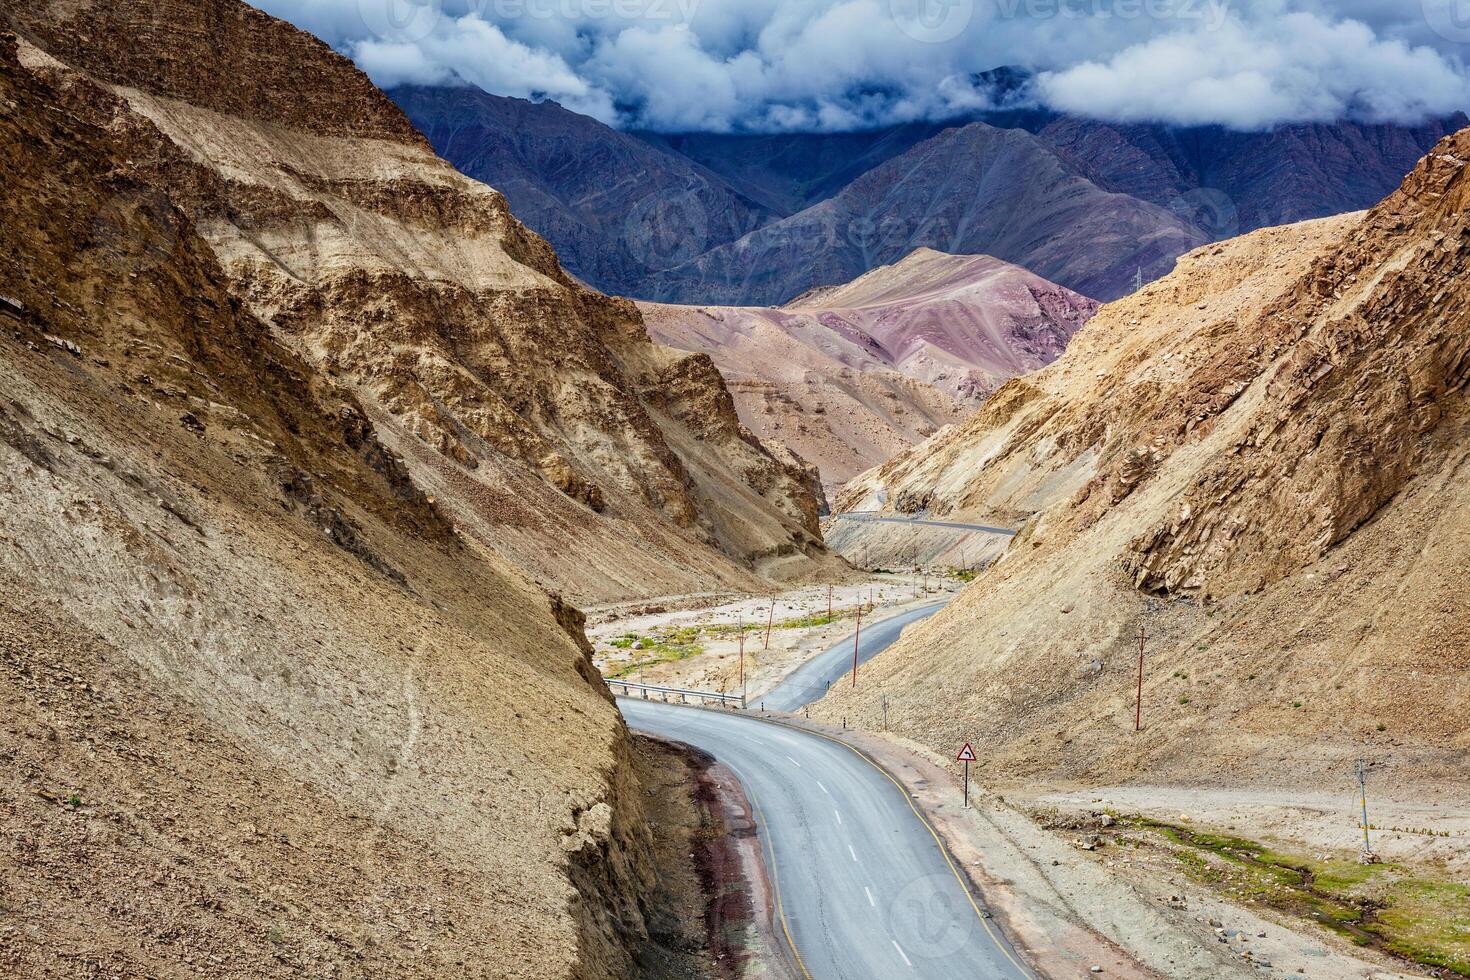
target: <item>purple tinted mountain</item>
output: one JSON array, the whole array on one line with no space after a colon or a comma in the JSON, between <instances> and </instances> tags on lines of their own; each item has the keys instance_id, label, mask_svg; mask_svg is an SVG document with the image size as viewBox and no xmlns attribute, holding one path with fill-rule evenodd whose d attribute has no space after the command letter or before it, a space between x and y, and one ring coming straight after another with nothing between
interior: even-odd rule
<instances>
[{"instance_id":1,"label":"purple tinted mountain","mask_svg":"<svg viewBox=\"0 0 1470 980\"><path fill-rule=\"evenodd\" d=\"M748 134L695 133L674 134L638 133L638 137L682 155L716 173L747 196L761 202L784 217L829 198L859 176L941 132L951 123L914 122L875 130L840 133L794 133Z\"/></svg>"},{"instance_id":2,"label":"purple tinted mountain","mask_svg":"<svg viewBox=\"0 0 1470 980\"><path fill-rule=\"evenodd\" d=\"M1052 117L1036 129L1037 135L1060 153L1082 164L1088 177L1103 188L1167 206L1191 219L1217 239L1265 227L1368 208L1385 196L1438 140L1470 123L1462 114L1413 127L1347 122L1282 126L1268 132L1241 133L1215 126L1182 128L1159 125L1119 125L1067 117Z\"/></svg>"},{"instance_id":3,"label":"purple tinted mountain","mask_svg":"<svg viewBox=\"0 0 1470 980\"><path fill-rule=\"evenodd\" d=\"M444 157L466 175L485 182L504 193L514 214L552 243L567 270L600 290L628 294L647 274L677 264L785 215L752 200L697 163L550 102L536 102L487 94L476 87L400 87L389 94Z\"/></svg>"},{"instance_id":4,"label":"purple tinted mountain","mask_svg":"<svg viewBox=\"0 0 1470 980\"><path fill-rule=\"evenodd\" d=\"M1148 281L1169 271L1176 257L1206 239L1196 227L1159 205L1101 189L1037 137L1024 131L976 123L945 131L858 177L828 200L650 278L642 292L665 301L693 295L718 303L780 303L812 287L850 280L879 265L893 263L918 247L960 254L986 254L1020 265L1067 288L1106 300L1128 293L1140 277Z\"/></svg>"},{"instance_id":5,"label":"purple tinted mountain","mask_svg":"<svg viewBox=\"0 0 1470 980\"><path fill-rule=\"evenodd\" d=\"M486 95L471 87L401 89L392 94L440 153L465 172L505 191L515 212L556 246L570 270L596 287L648 299L687 303L766 304L785 302L808 288L843 282L921 247L994 255L1021 264L1069 288L1109 300L1169 270L1179 253L1195 244L1262 227L1367 208L1391 190L1438 139L1466 124L1463 114L1414 126L1347 122L1289 125L1258 133L1158 124L1114 124L1035 109L1024 71L1003 69L976 78L1001 108L947 123L919 122L861 132L764 134L622 133L556 105ZM1096 244L1085 240L1086 229L1069 231L1064 242L1045 242L1058 215L1078 216L1093 210L1083 224L1106 232ZM984 198L989 221L973 222L979 211L951 201L942 219L933 214L936 194ZM979 144L1008 159L1023 170L998 169ZM1044 175L1044 191L1024 180L1026 166Z\"/></svg>"}]
</instances>

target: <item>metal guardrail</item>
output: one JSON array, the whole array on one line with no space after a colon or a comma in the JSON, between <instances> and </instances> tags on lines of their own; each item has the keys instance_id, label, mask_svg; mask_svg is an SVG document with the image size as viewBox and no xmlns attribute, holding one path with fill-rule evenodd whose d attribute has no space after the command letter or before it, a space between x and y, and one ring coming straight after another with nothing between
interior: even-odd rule
<instances>
[{"instance_id":1,"label":"metal guardrail","mask_svg":"<svg viewBox=\"0 0 1470 980\"><path fill-rule=\"evenodd\" d=\"M743 695L662 687L641 684L609 678L604 678L610 690L621 688L625 696L640 696L646 700L660 699L666 702L670 701L670 696L677 696L681 703L690 703L690 699L697 699L700 704L711 702L724 705L732 705L742 710L747 706Z\"/></svg>"},{"instance_id":2,"label":"metal guardrail","mask_svg":"<svg viewBox=\"0 0 1470 980\"><path fill-rule=\"evenodd\" d=\"M844 520L867 523L893 523L920 526L927 526L994 534L1013 537L1019 532L1014 529L982 525L934 520L926 517L906 516L874 511L849 511L829 515L827 520Z\"/></svg>"}]
</instances>

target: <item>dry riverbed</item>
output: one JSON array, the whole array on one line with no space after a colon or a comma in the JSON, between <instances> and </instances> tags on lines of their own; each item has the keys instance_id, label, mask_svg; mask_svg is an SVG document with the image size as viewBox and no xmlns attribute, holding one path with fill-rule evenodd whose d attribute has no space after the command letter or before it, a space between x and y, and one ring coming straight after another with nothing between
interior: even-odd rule
<instances>
[{"instance_id":1,"label":"dry riverbed","mask_svg":"<svg viewBox=\"0 0 1470 980\"><path fill-rule=\"evenodd\" d=\"M752 703L808 658L851 634L860 606L864 622L882 619L959 590L961 580L934 576L882 574L865 583L832 587L829 619L828 586L811 586L770 597L713 595L711 604L691 609L689 597L678 597L667 606L658 601L589 613L587 633L595 648L595 663L605 676L652 685L734 693L740 689L740 637L743 628L746 691Z\"/></svg>"}]
</instances>

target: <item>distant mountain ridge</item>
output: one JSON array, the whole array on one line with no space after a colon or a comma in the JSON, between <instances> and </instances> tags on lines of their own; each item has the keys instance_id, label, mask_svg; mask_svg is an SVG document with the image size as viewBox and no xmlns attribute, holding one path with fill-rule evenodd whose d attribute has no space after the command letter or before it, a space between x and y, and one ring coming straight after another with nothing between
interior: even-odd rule
<instances>
[{"instance_id":1,"label":"distant mountain ridge","mask_svg":"<svg viewBox=\"0 0 1470 980\"><path fill-rule=\"evenodd\" d=\"M781 443L817 467L831 492L858 473L894 456L946 425L959 421L1002 382L1052 363L1074 334L1096 311L1099 304L1014 265L985 255L952 255L920 248L893 265L881 266L846 284L813 290L779 308L638 304L651 336L668 346L709 355L726 379L742 422L768 444Z\"/></svg>"},{"instance_id":2,"label":"distant mountain ridge","mask_svg":"<svg viewBox=\"0 0 1470 980\"><path fill-rule=\"evenodd\" d=\"M649 274L694 257L784 215L748 197L698 163L552 103L490 95L474 87L404 87L389 93L414 123L459 171L504 193L513 212L554 245L566 269L584 281L607 291L629 294Z\"/></svg>"},{"instance_id":3,"label":"distant mountain ridge","mask_svg":"<svg viewBox=\"0 0 1470 980\"><path fill-rule=\"evenodd\" d=\"M473 88L402 88L389 93L441 154L466 173L506 192L515 214L554 244L572 273L604 291L675 303L780 304L811 288L843 282L921 247L992 255L1021 264L1069 288L1107 301L1169 271L1178 255L1200 244L1268 226L1367 208L1387 194L1438 140L1470 122L1461 114L1415 126L1350 122L1292 124L1253 134L1212 126L1118 124L1061 114L1029 104L1026 71L1004 68L977 77L999 108L950 120L914 122L859 132L755 134L621 132L556 105L494 96ZM979 214L934 197L951 191L925 169L939 160L981 183L989 208L1017 200L1016 221L974 224ZM1098 247L1071 233L1064 247L1044 242L1056 229L1029 219L1033 211L1082 215L1097 229L1126 218ZM1018 173L982 165L982 147L1018 150ZM1014 198L1029 189L1026 166L1050 173L1048 195ZM955 208L953 227L934 225L936 203Z\"/></svg>"}]
</instances>

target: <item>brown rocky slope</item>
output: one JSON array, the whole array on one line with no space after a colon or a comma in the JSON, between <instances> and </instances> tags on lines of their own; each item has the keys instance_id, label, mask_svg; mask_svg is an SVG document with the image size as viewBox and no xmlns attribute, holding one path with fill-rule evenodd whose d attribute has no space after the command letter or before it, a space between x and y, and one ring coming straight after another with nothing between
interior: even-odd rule
<instances>
[{"instance_id":1,"label":"brown rocky slope","mask_svg":"<svg viewBox=\"0 0 1470 980\"><path fill-rule=\"evenodd\" d=\"M757 588L760 576L799 577L827 567L805 469L774 459L736 420L733 406L707 360L652 345L633 306L584 289L564 273L550 247L511 217L503 197L440 161L392 103L347 62L310 37L238 2L80 3L62 9L38 0L10 0L3 8L20 35L46 53L29 58L33 68L100 82L122 99L108 125L123 137L139 180L167 191L214 249L237 294L297 352L357 392L378 432L462 529L554 587L584 599L610 599L723 585Z\"/></svg>"},{"instance_id":2,"label":"brown rocky slope","mask_svg":"<svg viewBox=\"0 0 1470 980\"><path fill-rule=\"evenodd\" d=\"M653 338L672 347L709 354L728 382L742 421L766 443L780 441L817 466L831 489L961 418L1004 381L1051 363L1098 304L1014 265L985 256L952 255L919 248L891 266L882 266L847 284L815 290L781 307L706 307L639 303Z\"/></svg>"},{"instance_id":3,"label":"brown rocky slope","mask_svg":"<svg viewBox=\"0 0 1470 980\"><path fill-rule=\"evenodd\" d=\"M1191 253L1172 275L1101 311L1054 366L1005 387L966 424L857 481L838 506L857 510L875 505L881 489L890 508L1026 522L1008 554L946 610L874 663L867 692L841 694L818 711L861 716L884 686L899 729L941 748L968 736L991 748L995 776L1084 780L1138 778L1337 781L1361 753L1403 781L1463 778L1467 731L1465 666L1470 665L1470 609L1458 584L1470 570L1466 468L1470 463L1470 332L1466 331L1470 130L1445 139L1384 202L1368 213L1266 230ZM1143 734L1133 735L1133 683L1140 626L1148 633Z\"/></svg>"},{"instance_id":4,"label":"brown rocky slope","mask_svg":"<svg viewBox=\"0 0 1470 980\"><path fill-rule=\"evenodd\" d=\"M128 163L147 124L97 126L128 118L124 103L84 80L25 69L13 35L0 35L0 146L8 192L0 206L0 713L5 792L0 792L0 973L13 977L628 976L644 937L652 873L626 729L591 666L578 615L456 531L375 435L353 394L275 341L268 326L231 294L213 249Z\"/></svg>"}]
</instances>

